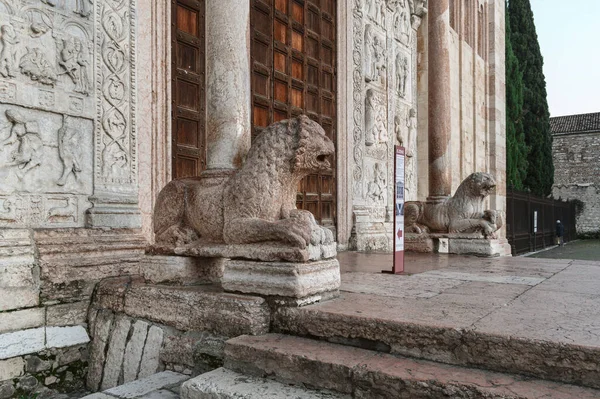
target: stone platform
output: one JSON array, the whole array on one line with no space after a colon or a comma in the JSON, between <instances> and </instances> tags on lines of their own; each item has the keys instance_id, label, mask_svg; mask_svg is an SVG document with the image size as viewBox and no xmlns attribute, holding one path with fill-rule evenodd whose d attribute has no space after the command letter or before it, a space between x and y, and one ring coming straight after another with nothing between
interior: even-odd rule
<instances>
[{"instance_id":1,"label":"stone platform","mask_svg":"<svg viewBox=\"0 0 600 399\"><path fill-rule=\"evenodd\" d=\"M411 254L407 256L407 270L415 275L385 275L376 272L391 267L391 255L341 254L342 276L341 296L337 299L301 308L281 308L274 316L274 330L292 335L307 336L384 352L462 366L526 375L542 379L600 388L600 317L597 310L600 305L600 262L519 258L485 258Z\"/></svg>"}]
</instances>

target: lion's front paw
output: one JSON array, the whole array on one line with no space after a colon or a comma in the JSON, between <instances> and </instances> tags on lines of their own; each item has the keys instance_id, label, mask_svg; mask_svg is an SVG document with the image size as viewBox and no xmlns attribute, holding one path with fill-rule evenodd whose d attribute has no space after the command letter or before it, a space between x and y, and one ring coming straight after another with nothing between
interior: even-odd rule
<instances>
[{"instance_id":1,"label":"lion's front paw","mask_svg":"<svg viewBox=\"0 0 600 399\"><path fill-rule=\"evenodd\" d=\"M307 247L311 242L315 225L314 217L308 212L293 212L288 219L283 219L278 221L277 224L279 227L280 233L279 233L281 240L286 241L295 246L303 248Z\"/></svg>"},{"instance_id":2,"label":"lion's front paw","mask_svg":"<svg viewBox=\"0 0 600 399\"><path fill-rule=\"evenodd\" d=\"M312 229L311 239L310 243L315 246L318 245L328 245L334 242L333 232L330 229L317 225Z\"/></svg>"}]
</instances>

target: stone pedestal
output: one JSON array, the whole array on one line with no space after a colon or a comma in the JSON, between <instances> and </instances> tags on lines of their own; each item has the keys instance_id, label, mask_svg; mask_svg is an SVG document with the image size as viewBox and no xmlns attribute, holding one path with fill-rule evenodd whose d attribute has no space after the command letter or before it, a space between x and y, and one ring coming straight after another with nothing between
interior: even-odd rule
<instances>
[{"instance_id":1,"label":"stone pedestal","mask_svg":"<svg viewBox=\"0 0 600 399\"><path fill-rule=\"evenodd\" d=\"M511 256L511 247L506 239L496 239L492 240L486 239L452 238L448 238L448 251L453 254L470 255L474 255L488 257Z\"/></svg>"},{"instance_id":2,"label":"stone pedestal","mask_svg":"<svg viewBox=\"0 0 600 399\"><path fill-rule=\"evenodd\" d=\"M299 299L326 293L336 293L340 286L340 269L338 259L331 259L305 263L271 262L262 262L242 260L230 260L226 264L222 280L222 285L225 291L259 295L282 297Z\"/></svg>"},{"instance_id":3,"label":"stone pedestal","mask_svg":"<svg viewBox=\"0 0 600 399\"><path fill-rule=\"evenodd\" d=\"M146 281L153 284L166 284L191 285L211 283L218 283L222 277L225 260L218 258L205 258L174 256L147 255L140 261L140 272Z\"/></svg>"},{"instance_id":4,"label":"stone pedestal","mask_svg":"<svg viewBox=\"0 0 600 399\"><path fill-rule=\"evenodd\" d=\"M506 239L486 239L472 235L466 234L459 235L437 234L424 235L412 234L407 234L405 238L405 247L407 251L423 253L457 254L460 255L472 255L488 257L507 256L511 256L511 247Z\"/></svg>"}]
</instances>

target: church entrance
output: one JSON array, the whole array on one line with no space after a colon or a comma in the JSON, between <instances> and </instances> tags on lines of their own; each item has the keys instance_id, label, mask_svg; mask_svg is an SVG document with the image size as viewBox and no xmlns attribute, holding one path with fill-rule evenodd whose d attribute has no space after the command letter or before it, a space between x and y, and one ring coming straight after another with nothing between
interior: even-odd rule
<instances>
[{"instance_id":1,"label":"church entrance","mask_svg":"<svg viewBox=\"0 0 600 399\"><path fill-rule=\"evenodd\" d=\"M336 36L336 0L251 0L251 29L252 113L253 137L269 124L304 113L322 125L330 139L336 143ZM311 211L319 223L327 227L336 228L336 181L335 160L332 160L332 169L325 173L307 176L298 186L297 208Z\"/></svg>"},{"instance_id":2,"label":"church entrance","mask_svg":"<svg viewBox=\"0 0 600 399\"><path fill-rule=\"evenodd\" d=\"M204 0L172 0L172 41L171 45L172 75L172 179L190 176L198 176L205 168L206 157L205 134L205 9Z\"/></svg>"}]
</instances>

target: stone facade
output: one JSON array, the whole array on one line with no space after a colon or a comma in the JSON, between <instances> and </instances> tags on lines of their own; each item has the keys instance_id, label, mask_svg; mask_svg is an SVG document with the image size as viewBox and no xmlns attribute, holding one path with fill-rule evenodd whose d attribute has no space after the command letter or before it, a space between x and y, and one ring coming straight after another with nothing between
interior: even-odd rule
<instances>
[{"instance_id":1,"label":"stone facade","mask_svg":"<svg viewBox=\"0 0 600 399\"><path fill-rule=\"evenodd\" d=\"M106 359L119 366L106 372L108 385L141 376L135 365L141 350L135 341L155 328L163 330L163 345L173 328L182 337L187 330L230 337L236 334L199 326L184 326L148 313L127 312L112 303L88 312L97 283L110 277L142 276L151 284L164 275L172 276L174 285L189 281L178 279L176 270L196 270L186 262L154 260L162 269L149 276L151 262L142 262L147 244L153 242L152 215L159 191L171 180L172 131L171 118L171 3L147 0L0 0L0 343L9 342L7 346L0 345L0 397L28 391L69 388L73 367L101 367L104 374ZM482 0L483 20L472 25L483 27L484 40L470 41L462 29L443 25L447 41L448 91L431 91L428 13L424 0L337 0L337 110L337 240L340 247L371 251L392 250L393 145L403 143L413 155L408 164L406 199L426 201L435 158L429 159L429 127L434 120L443 120L445 132L436 139L448 138L447 166L435 170L452 175L442 185L447 196L473 171L492 173L499 186L484 208L504 210L504 4L499 0ZM206 70L208 167L238 169L250 146L250 110L249 0L206 2L207 35ZM96 343L102 332L94 322L98 312L107 310L106 318L122 327ZM439 95L452 106L436 119L436 109L429 108L431 95ZM160 360L157 367L184 371L187 363L174 356ZM211 283L220 282L224 274L234 286L239 278L220 267L211 272ZM89 363L88 350L95 360L103 341L109 357ZM334 287L338 282L325 266L321 268ZM311 284L313 272L300 275ZM120 348L126 348L123 360L117 356Z\"/></svg>"},{"instance_id":2,"label":"stone facade","mask_svg":"<svg viewBox=\"0 0 600 399\"><path fill-rule=\"evenodd\" d=\"M447 78L440 94L444 96L443 104L448 104L450 109L446 111L451 123L446 127L449 145L446 160L449 182L447 195L454 193L464 179L473 172L487 172L493 176L497 184L495 192L490 195L486 209L506 210L505 120L505 74L504 55L505 49L504 26L504 2L497 0L479 1L474 2L450 1L443 19L447 44L447 64L443 67L448 69ZM418 33L418 162L419 174L418 199L424 202L430 195L430 175L421 172L429 170L430 134L433 124L444 118L436 118L440 113L440 109L430 109L430 97L434 91L430 75L431 67L430 19L426 18ZM500 236L505 236L505 230L501 229Z\"/></svg>"},{"instance_id":3,"label":"stone facade","mask_svg":"<svg viewBox=\"0 0 600 399\"><path fill-rule=\"evenodd\" d=\"M583 210L577 217L576 225L578 234L585 235L592 235L600 233L600 114L575 115L562 117L551 118L551 126L553 134L553 157L555 169L553 196L565 200L577 199L583 202Z\"/></svg>"},{"instance_id":4,"label":"stone facade","mask_svg":"<svg viewBox=\"0 0 600 399\"><path fill-rule=\"evenodd\" d=\"M0 323L0 397L45 391L47 387L60 390L79 389L87 366L87 311L96 282L108 277L139 273L139 261L146 243L139 233L141 219L138 205L138 170L136 48L136 1L46 0L13 0L0 2Z\"/></svg>"},{"instance_id":5,"label":"stone facade","mask_svg":"<svg viewBox=\"0 0 600 399\"><path fill-rule=\"evenodd\" d=\"M352 144L351 156L346 160L351 166L352 186L351 195L353 228L349 248L362 251L392 251L392 225L394 186L394 145L404 145L407 149L406 199L417 200L417 146L416 127L417 93L416 77L417 67L417 30L426 11L423 1L398 1L368 0L363 2L355 2L352 11L352 35L349 41L352 47L352 53L346 56L353 61L349 77L352 81L352 92L348 99L353 105L348 119L354 123L348 128L348 139Z\"/></svg>"}]
</instances>

